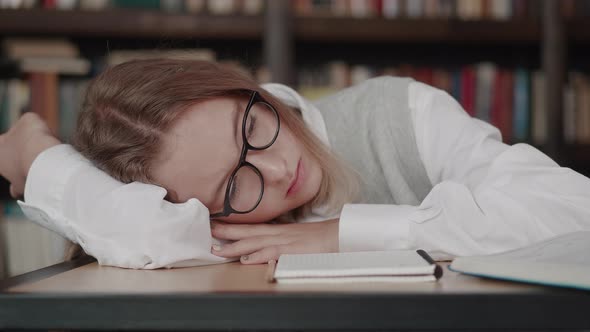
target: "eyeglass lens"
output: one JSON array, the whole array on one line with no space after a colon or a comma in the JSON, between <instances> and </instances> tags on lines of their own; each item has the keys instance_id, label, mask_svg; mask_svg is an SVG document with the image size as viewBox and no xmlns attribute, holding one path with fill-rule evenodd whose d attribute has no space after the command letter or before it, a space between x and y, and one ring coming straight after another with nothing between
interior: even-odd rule
<instances>
[{"instance_id":1,"label":"eyeglass lens","mask_svg":"<svg viewBox=\"0 0 590 332\"><path fill-rule=\"evenodd\" d=\"M259 101L252 106L246 120L245 131L247 141L252 146L258 148L265 148L270 144L275 136L278 129L278 122L275 114L268 104Z\"/></svg>"},{"instance_id":2,"label":"eyeglass lens","mask_svg":"<svg viewBox=\"0 0 590 332\"><path fill-rule=\"evenodd\" d=\"M256 148L267 148L273 141L279 129L279 123L276 113L271 109L269 105L263 102L258 102L253 105L249 111L244 129L247 143ZM230 188L229 201L232 208L239 212L246 212L254 208L258 202L263 189L263 182L261 177L257 171L248 165L244 165L239 168L234 177Z\"/></svg>"}]
</instances>

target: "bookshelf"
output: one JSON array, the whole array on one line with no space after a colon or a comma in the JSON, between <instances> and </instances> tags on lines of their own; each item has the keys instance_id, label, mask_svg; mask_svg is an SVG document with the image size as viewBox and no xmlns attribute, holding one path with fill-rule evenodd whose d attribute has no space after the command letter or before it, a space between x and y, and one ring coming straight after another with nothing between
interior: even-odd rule
<instances>
[{"instance_id":1,"label":"bookshelf","mask_svg":"<svg viewBox=\"0 0 590 332\"><path fill-rule=\"evenodd\" d=\"M542 44L542 65L546 75L546 92L545 99L547 110L548 137L550 138L545 150L547 154L561 163L565 159L562 148L564 139L563 134L563 87L565 83L566 68L565 61L565 33L564 20L560 14L558 1L554 1L544 0L542 15L544 24Z\"/></svg>"},{"instance_id":2,"label":"bookshelf","mask_svg":"<svg viewBox=\"0 0 590 332\"><path fill-rule=\"evenodd\" d=\"M374 42L409 42L413 43L434 42L456 43L519 42L539 42L541 39L542 21L531 18L519 18L506 21L492 20L479 20L467 21L456 18L427 18L421 19L401 18L397 19L377 18L325 17L293 17L287 6L280 0L270 2L266 17L238 15L178 14L162 13L157 11L122 9L107 9L100 11L51 11L43 9L30 9L0 10L0 32L4 35L14 34L25 35L64 35L72 37L90 37L189 38L262 39L269 29L265 30L265 26L272 26L278 30L283 30L290 19L292 28L285 31L298 41L318 41L331 43L346 41L353 41L357 43ZM589 40L590 33L581 28L587 26L585 20L576 20L569 23L572 36L577 40ZM267 17L277 17L275 21Z\"/></svg>"},{"instance_id":3,"label":"bookshelf","mask_svg":"<svg viewBox=\"0 0 590 332\"><path fill-rule=\"evenodd\" d=\"M166 38L183 39L187 38L202 39L221 39L260 40L263 35L264 22L260 16L232 15L194 15L183 13L164 13L157 11L119 8L96 11L70 10L64 11L40 9L28 9L0 10L0 34L5 35L61 36L74 37L148 38Z\"/></svg>"},{"instance_id":4,"label":"bookshelf","mask_svg":"<svg viewBox=\"0 0 590 332\"><path fill-rule=\"evenodd\" d=\"M265 11L256 15L229 14L225 15L197 14L136 9L107 9L99 11L30 9L0 10L0 36L24 36L43 37L62 36L72 38L84 48L94 51L104 52L104 39L109 39L112 45L127 43L146 45L160 45L162 40L174 45L186 45L220 48L227 53L249 58L250 63L263 63L268 66L273 81L296 85L296 68L315 51L320 58L329 52L361 57L364 49L368 50L364 56L371 61L374 53L384 49L394 53L396 45L413 50L403 55L411 58L417 53L440 52L430 57L441 57L451 61L457 54L446 49L456 47L474 53L485 53L492 49L496 49L491 58L510 58L512 49L522 49L520 62L530 62L542 67L547 75L545 102L549 106L547 116L549 140L539 147L560 163L588 175L590 171L589 146L582 144L565 144L563 138L563 96L560 88L564 83L568 57L567 49L571 44L590 45L590 29L586 19L578 17L565 20L559 16L559 0L539 0L539 17L518 17L506 20L467 20L456 18L401 18L391 19L379 17L363 18L320 15L312 16L295 16L289 0L274 0L265 2Z\"/></svg>"},{"instance_id":5,"label":"bookshelf","mask_svg":"<svg viewBox=\"0 0 590 332\"><path fill-rule=\"evenodd\" d=\"M391 43L411 43L416 44L423 43L442 42L452 44L479 44L492 42L511 43L522 42L526 43L539 42L541 38L540 21L531 19L516 19L508 21L485 20L471 21L466 21L458 19L429 18L419 19L402 18L393 20L385 18L361 19L344 17L302 17L295 18L294 35L298 41L308 41L332 43L344 42L353 40L359 44L372 42Z\"/></svg>"}]
</instances>

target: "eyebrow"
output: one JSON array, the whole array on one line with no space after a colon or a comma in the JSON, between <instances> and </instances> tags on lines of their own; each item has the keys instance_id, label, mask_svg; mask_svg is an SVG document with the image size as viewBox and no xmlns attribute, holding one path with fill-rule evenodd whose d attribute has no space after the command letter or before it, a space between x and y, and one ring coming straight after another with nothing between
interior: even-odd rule
<instances>
[{"instance_id":1,"label":"eyebrow","mask_svg":"<svg viewBox=\"0 0 590 332\"><path fill-rule=\"evenodd\" d=\"M233 139L238 147L238 126L240 118L239 116L240 114L239 110L240 104L238 100L235 100L233 111L233 117L232 121L233 125ZM223 196L225 192L225 189L224 185L231 174L235 168L233 168L223 177L219 183L216 188L214 197L216 198L215 201L217 201L217 198L221 196L221 207L223 210L224 198Z\"/></svg>"}]
</instances>

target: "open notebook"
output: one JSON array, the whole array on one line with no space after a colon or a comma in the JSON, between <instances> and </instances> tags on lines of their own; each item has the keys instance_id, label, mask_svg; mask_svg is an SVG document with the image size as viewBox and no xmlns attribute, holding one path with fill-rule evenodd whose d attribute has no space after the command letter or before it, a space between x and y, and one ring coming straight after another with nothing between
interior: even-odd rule
<instances>
[{"instance_id":1,"label":"open notebook","mask_svg":"<svg viewBox=\"0 0 590 332\"><path fill-rule=\"evenodd\" d=\"M465 257L456 258L449 267L451 270L471 275L555 286L576 288L590 290L590 231L582 231L562 235L522 248L492 255Z\"/></svg>"},{"instance_id":2,"label":"open notebook","mask_svg":"<svg viewBox=\"0 0 590 332\"><path fill-rule=\"evenodd\" d=\"M281 255L274 271L274 280L280 283L318 283L361 282L415 282L434 281L442 276L442 269L422 250L398 250L394 251L349 252L339 253L301 254L291 254Z\"/></svg>"}]
</instances>

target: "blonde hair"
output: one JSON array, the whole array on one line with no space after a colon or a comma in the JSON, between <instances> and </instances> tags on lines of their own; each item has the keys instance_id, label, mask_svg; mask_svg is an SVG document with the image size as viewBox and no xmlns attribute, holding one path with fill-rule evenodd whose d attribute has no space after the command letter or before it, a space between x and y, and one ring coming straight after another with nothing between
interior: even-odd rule
<instances>
[{"instance_id":1,"label":"blonde hair","mask_svg":"<svg viewBox=\"0 0 590 332\"><path fill-rule=\"evenodd\" d=\"M344 204L353 200L358 191L358 181L354 172L322 143L306 126L300 114L260 87L257 82L241 70L214 62L204 61L168 59L151 59L130 61L107 69L95 78L88 86L72 143L76 150L93 162L96 166L121 182L127 183L135 181L156 184L151 174L151 167L161 150L163 137L182 113L194 104L207 99L224 96L246 98L250 91L257 91L261 97L276 108L283 124L290 128L294 135L319 163L323 177L318 194L308 203L285 214L281 219L304 217L315 206L323 206L330 212L338 212Z\"/></svg>"}]
</instances>

